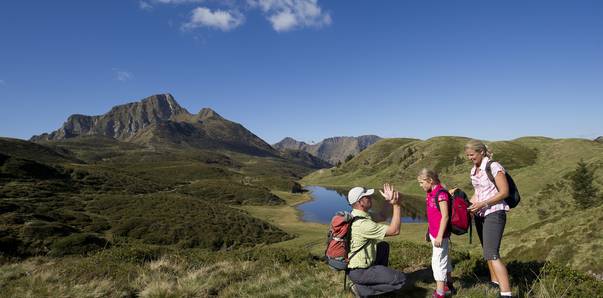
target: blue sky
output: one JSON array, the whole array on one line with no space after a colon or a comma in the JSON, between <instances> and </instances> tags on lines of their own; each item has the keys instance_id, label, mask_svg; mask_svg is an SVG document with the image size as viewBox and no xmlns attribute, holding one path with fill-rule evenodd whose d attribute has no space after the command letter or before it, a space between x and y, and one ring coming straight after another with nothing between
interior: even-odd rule
<instances>
[{"instance_id":1,"label":"blue sky","mask_svg":"<svg viewBox=\"0 0 603 298\"><path fill-rule=\"evenodd\" d=\"M568 137L593 138L603 133L603 0L500 1L466 0L453 1L235 0L121 0L21 1L7 0L0 2L0 136L27 139L33 135L58 129L70 114L98 115L109 111L112 106L138 100L157 93L171 92L181 105L194 114L204 107L210 107L228 119L242 124L269 143L274 143L287 136L309 142L333 136L376 134L385 137L414 137L423 139L443 135L467 136L490 140L504 140L534 135L562 138Z\"/></svg>"}]
</instances>

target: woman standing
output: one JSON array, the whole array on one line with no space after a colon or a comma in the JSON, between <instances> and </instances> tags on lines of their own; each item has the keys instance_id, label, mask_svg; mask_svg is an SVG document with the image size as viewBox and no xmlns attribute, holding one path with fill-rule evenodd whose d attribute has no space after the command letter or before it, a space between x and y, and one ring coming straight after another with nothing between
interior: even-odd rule
<instances>
[{"instance_id":1,"label":"woman standing","mask_svg":"<svg viewBox=\"0 0 603 298\"><path fill-rule=\"evenodd\" d=\"M498 286L500 290L500 297L512 297L508 274L506 267L499 256L500 245L506 222L506 212L510 209L503 199L509 195L509 188L504 169L498 162L490 162L490 168L496 184L492 183L486 172L487 166L490 161L491 155L485 144L478 140L471 140L465 146L465 153L468 159L472 160L473 166L471 170L471 180L475 191L470 201L472 204L469 208L475 219L476 228L483 250L484 257L487 262L490 271L491 283Z\"/></svg>"}]
</instances>

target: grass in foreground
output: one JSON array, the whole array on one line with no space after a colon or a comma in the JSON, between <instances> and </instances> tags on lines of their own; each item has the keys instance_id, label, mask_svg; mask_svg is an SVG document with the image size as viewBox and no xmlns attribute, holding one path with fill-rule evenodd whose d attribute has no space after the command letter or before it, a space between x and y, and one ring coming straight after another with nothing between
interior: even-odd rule
<instances>
[{"instance_id":1,"label":"grass in foreground","mask_svg":"<svg viewBox=\"0 0 603 298\"><path fill-rule=\"evenodd\" d=\"M179 250L172 247L151 246L138 243L122 243L111 248L86 256L75 256L59 258L37 257L16 263L6 263L0 266L0 297L208 297L212 296L225 297L350 297L350 293L342 290L342 273L332 271L314 255L302 249L271 247L266 246L232 251L213 252L199 249ZM552 264L531 262L515 262L508 265L511 273L514 293L522 297L597 297L603 290L603 285L592 278ZM434 285L429 268L431 250L428 245L421 245L406 241L392 243L391 267L405 271L408 278L408 286L385 297L430 297ZM464 252L454 250L452 256L456 264L454 271L455 285L459 290L457 297L495 297L497 293L485 285L487 269L483 261Z\"/></svg>"}]
</instances>

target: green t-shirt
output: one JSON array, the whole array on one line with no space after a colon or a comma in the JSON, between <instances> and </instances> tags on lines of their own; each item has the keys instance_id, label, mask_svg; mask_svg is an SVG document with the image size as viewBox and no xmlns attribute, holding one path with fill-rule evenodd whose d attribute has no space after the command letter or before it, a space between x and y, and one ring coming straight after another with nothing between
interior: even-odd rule
<instances>
[{"instance_id":1,"label":"green t-shirt","mask_svg":"<svg viewBox=\"0 0 603 298\"><path fill-rule=\"evenodd\" d=\"M353 209L352 214L356 216L366 217L368 219L357 219L352 225L352 232L349 257L354 252L363 246L367 241L371 241L350 260L348 267L351 268L366 268L372 265L376 257L376 250L378 242L384 239L388 226L374 222L368 213L357 209Z\"/></svg>"}]
</instances>

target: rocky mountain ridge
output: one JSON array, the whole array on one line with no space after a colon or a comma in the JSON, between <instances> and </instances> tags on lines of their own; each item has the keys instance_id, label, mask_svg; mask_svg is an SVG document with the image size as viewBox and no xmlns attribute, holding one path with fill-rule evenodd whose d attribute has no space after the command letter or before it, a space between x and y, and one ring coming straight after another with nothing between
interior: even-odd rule
<instances>
[{"instance_id":1,"label":"rocky mountain ridge","mask_svg":"<svg viewBox=\"0 0 603 298\"><path fill-rule=\"evenodd\" d=\"M198 114L192 114L178 104L171 94L160 94L151 96L139 101L113 107L110 111L102 115L94 116L75 114L69 117L62 127L55 131L32 137L30 140L34 142L54 142L84 136L98 135L113 138L120 141L134 143L155 148L162 147L188 147L208 149L224 149L248 154L266 156L276 156L281 155L274 148L241 125L223 118L216 112L209 108L202 108Z\"/></svg>"},{"instance_id":2,"label":"rocky mountain ridge","mask_svg":"<svg viewBox=\"0 0 603 298\"><path fill-rule=\"evenodd\" d=\"M273 145L273 147L279 150L283 150L287 149L304 151L309 153L334 165L339 162L343 162L348 155L356 155L361 151L380 140L382 139L375 135L364 135L357 137L352 137L342 136L329 138L325 139L318 143L314 144L309 144L295 140L295 139L288 137Z\"/></svg>"}]
</instances>

